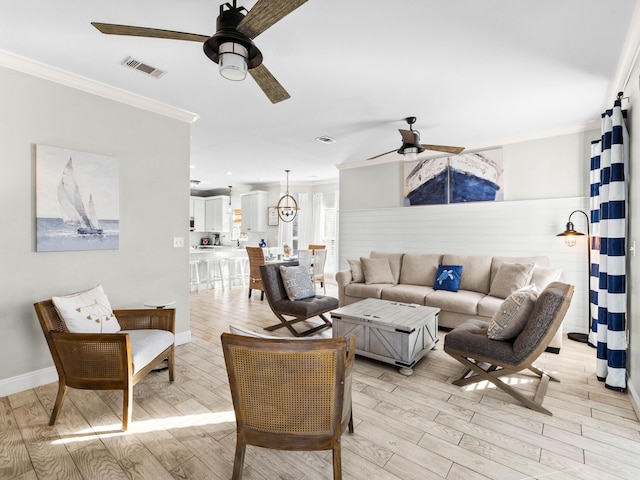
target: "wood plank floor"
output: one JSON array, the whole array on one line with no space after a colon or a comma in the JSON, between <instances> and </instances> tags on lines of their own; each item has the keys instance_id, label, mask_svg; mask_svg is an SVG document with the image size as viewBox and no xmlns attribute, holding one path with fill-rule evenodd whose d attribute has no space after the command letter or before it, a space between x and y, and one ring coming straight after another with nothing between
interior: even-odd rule
<instances>
[{"instance_id":1,"label":"wood plank floor","mask_svg":"<svg viewBox=\"0 0 640 480\"><path fill-rule=\"evenodd\" d=\"M562 383L550 383L544 406L555 413L548 416L520 407L511 397L486 384L465 390L450 384L462 371L462 366L438 349L431 352L419 362L412 377L401 376L393 366L357 357L353 385L355 433L343 435L343 474L345 479L502 479L640 479L640 425L627 395L609 391L595 379L595 350L565 339L560 355L544 353L537 364L560 378ZM235 441L234 420L219 337L233 323L257 331L276 321L265 300L247 299L246 286L212 290L191 296L191 343L177 347L175 383L169 384L167 372L153 373L134 388L133 424L127 433L119 431L122 395L118 392L70 391L55 427L47 426L57 387L55 383L0 398L0 479L230 479ZM331 452L284 452L248 447L243 478L250 480L293 479L307 480L331 478ZM532 378L524 375L511 378L512 383L526 391L533 391ZM335 285L329 285L329 293L335 295ZM276 334L286 336L286 331L278 330Z\"/></svg>"}]
</instances>

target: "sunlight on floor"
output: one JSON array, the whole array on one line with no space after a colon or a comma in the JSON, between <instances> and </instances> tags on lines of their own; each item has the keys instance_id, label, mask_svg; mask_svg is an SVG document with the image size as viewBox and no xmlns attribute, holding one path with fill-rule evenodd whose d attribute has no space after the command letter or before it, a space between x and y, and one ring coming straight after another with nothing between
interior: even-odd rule
<instances>
[{"instance_id":1,"label":"sunlight on floor","mask_svg":"<svg viewBox=\"0 0 640 480\"><path fill-rule=\"evenodd\" d=\"M80 430L76 433L68 434L63 438L58 439L51 442L52 444L57 445L81 442L91 441L97 438L106 438L174 429L185 428L235 422L234 410L229 411L210 412L199 414L183 415L153 420L135 421L131 423L129 429L125 432L121 431L121 423L100 426Z\"/></svg>"},{"instance_id":2,"label":"sunlight on floor","mask_svg":"<svg viewBox=\"0 0 640 480\"><path fill-rule=\"evenodd\" d=\"M535 378L529 378L501 377L501 380L506 384L514 386L528 384L532 384L538 380ZM477 391L491 389L495 389L496 387L494 384L486 380L477 383L466 386L464 388L465 391Z\"/></svg>"}]
</instances>

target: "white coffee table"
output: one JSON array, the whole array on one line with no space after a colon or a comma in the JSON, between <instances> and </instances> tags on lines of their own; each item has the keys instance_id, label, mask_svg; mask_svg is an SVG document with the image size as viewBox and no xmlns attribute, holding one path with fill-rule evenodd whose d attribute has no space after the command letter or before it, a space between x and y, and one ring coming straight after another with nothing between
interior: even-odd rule
<instances>
[{"instance_id":1,"label":"white coffee table","mask_svg":"<svg viewBox=\"0 0 640 480\"><path fill-rule=\"evenodd\" d=\"M429 351L435 347L437 342L438 316L440 309L418 305L370 298L340 308L331 312L333 337L345 336L351 333L356 334L356 354L399 366L401 373L408 376L413 374L413 366Z\"/></svg>"}]
</instances>

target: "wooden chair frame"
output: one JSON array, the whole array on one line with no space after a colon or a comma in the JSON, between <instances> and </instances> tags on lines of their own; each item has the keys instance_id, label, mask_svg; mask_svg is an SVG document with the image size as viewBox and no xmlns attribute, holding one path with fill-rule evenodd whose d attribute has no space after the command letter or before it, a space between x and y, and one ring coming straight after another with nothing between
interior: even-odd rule
<instances>
[{"instance_id":1,"label":"wooden chair frame","mask_svg":"<svg viewBox=\"0 0 640 480\"><path fill-rule=\"evenodd\" d=\"M241 480L242 476L246 446L250 445L272 449L302 451L332 450L334 480L342 480L340 437L348 427L350 434L354 432L351 396L352 374L355 352L355 336L298 340L290 339L262 338L223 333L221 340L236 419L236 445L232 480ZM261 368L252 368L256 361Z\"/></svg>"},{"instance_id":2,"label":"wooden chair frame","mask_svg":"<svg viewBox=\"0 0 640 480\"><path fill-rule=\"evenodd\" d=\"M145 366L134 374L129 334L118 333L70 333L51 300L34 303L34 307L58 373L58 391L49 424L54 426L66 395L68 387L80 389L101 390L123 390L123 402L122 430L126 431L131 423L133 399L133 386L153 370L159 367L164 360L168 361L169 381L174 382L174 344L166 349ZM170 331L175 335L175 309L128 309L130 310L113 310L122 330L156 329Z\"/></svg>"},{"instance_id":3,"label":"wooden chair frame","mask_svg":"<svg viewBox=\"0 0 640 480\"><path fill-rule=\"evenodd\" d=\"M454 348L447 345L447 340L445 336L444 351L458 361L467 368L458 380L454 381L453 384L461 387L487 380L503 391L507 393L528 408L549 415L553 415L550 411L542 406L548 387L549 381L559 382L559 380L548 373L538 368L533 364L545 350L560 326L570 304L574 289L573 285L569 285L561 304L555 313L535 347L528 353L524 359L514 364L503 361L489 355L485 355ZM534 373L539 379L533 398L528 398L519 390L502 381L500 377L516 374L523 370L528 370ZM535 308L529 318L528 322L536 322ZM482 342L499 342L496 340L491 340L485 337ZM527 335L526 328L520 335ZM515 345L515 340L510 343Z\"/></svg>"}]
</instances>

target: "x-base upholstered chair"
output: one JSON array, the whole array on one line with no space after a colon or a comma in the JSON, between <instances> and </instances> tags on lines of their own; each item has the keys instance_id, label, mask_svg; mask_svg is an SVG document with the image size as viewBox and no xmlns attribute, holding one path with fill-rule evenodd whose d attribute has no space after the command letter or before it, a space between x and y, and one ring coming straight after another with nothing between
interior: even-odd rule
<instances>
[{"instance_id":1,"label":"x-base upholstered chair","mask_svg":"<svg viewBox=\"0 0 640 480\"><path fill-rule=\"evenodd\" d=\"M572 285L560 282L552 282L540 293L522 331L514 339L502 341L490 339L487 333L491 323L477 319L472 319L455 328L444 337L444 351L464 365L467 369L453 385L464 386L487 380L510 395L528 408L549 415L553 413L541 406L550 380L560 382L556 379L533 364L544 351L560 326L570 304L574 289ZM540 378L533 399L523 394L520 390L505 383L499 378L528 369Z\"/></svg>"},{"instance_id":2,"label":"x-base upholstered chair","mask_svg":"<svg viewBox=\"0 0 640 480\"><path fill-rule=\"evenodd\" d=\"M250 445L272 449L302 451L333 450L333 479L338 480L342 478L340 437L347 428L353 434L353 423L351 397L352 373L355 351L355 336L334 338L294 339L262 338L223 333L221 340L235 413L237 436L232 480L240 480L242 476L246 446Z\"/></svg>"},{"instance_id":3,"label":"x-base upholstered chair","mask_svg":"<svg viewBox=\"0 0 640 480\"><path fill-rule=\"evenodd\" d=\"M59 387L49 424L54 425L66 395L68 387L80 389L101 390L123 390L123 402L122 430L127 431L132 418L133 386L153 370L163 366L164 359L168 362L169 381L174 381L174 357L175 309L137 309L113 311L121 328L119 333L70 333L64 320L59 314L51 299L35 303L34 307L57 370Z\"/></svg>"},{"instance_id":4,"label":"x-base upholstered chair","mask_svg":"<svg viewBox=\"0 0 640 480\"><path fill-rule=\"evenodd\" d=\"M338 298L324 295L317 295L299 300L289 300L280 270L280 264L267 264L260 267L264 290L271 309L281 323L266 327L265 330L272 331L285 326L295 337L307 336L332 326L331 322L324 314L338 308ZM296 330L292 325L317 316L322 320L322 324L300 331ZM299 262L287 262L286 266L297 266Z\"/></svg>"}]
</instances>

